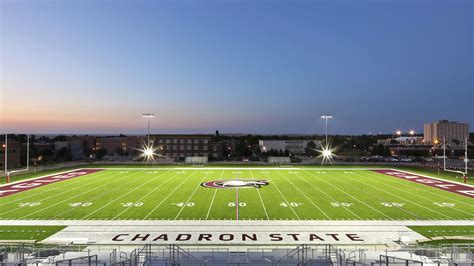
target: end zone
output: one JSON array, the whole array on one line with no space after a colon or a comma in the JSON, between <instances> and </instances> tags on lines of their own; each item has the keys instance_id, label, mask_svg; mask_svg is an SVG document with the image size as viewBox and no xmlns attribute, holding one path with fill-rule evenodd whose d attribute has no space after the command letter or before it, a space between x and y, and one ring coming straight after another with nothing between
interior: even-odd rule
<instances>
[{"instance_id":1,"label":"end zone","mask_svg":"<svg viewBox=\"0 0 474 266\"><path fill-rule=\"evenodd\" d=\"M35 178L16 182L2 185L0 187L0 197L4 197L18 193L35 188L69 179L101 171L100 169L77 169L79 170L74 170L66 172Z\"/></svg>"}]
</instances>

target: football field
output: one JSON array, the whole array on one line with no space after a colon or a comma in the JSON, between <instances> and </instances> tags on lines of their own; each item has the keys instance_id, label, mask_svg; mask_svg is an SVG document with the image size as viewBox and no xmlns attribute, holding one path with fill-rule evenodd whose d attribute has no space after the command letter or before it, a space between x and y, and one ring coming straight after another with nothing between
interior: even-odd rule
<instances>
[{"instance_id":1,"label":"football field","mask_svg":"<svg viewBox=\"0 0 474 266\"><path fill-rule=\"evenodd\" d=\"M474 198L418 183L412 182L374 171L361 169L269 168L204 168L194 168L106 169L0 197L0 220L474 220Z\"/></svg>"}]
</instances>

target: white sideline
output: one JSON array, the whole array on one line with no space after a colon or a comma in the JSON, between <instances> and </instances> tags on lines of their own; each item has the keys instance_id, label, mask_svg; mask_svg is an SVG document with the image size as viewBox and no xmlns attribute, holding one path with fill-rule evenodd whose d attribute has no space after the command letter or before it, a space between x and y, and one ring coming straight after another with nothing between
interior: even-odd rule
<instances>
[{"instance_id":1,"label":"white sideline","mask_svg":"<svg viewBox=\"0 0 474 266\"><path fill-rule=\"evenodd\" d=\"M474 226L474 220L330 220L332 221L324 220L237 220L0 220L0 224L5 225L23 225L27 226L42 225L86 226L175 226L194 226L197 228L220 226L239 226L243 225L256 226L264 226L266 227L287 225L288 226L378 226L461 226Z\"/></svg>"},{"instance_id":2,"label":"white sideline","mask_svg":"<svg viewBox=\"0 0 474 266\"><path fill-rule=\"evenodd\" d=\"M343 171L341 170L349 171L360 170L358 171L377 170L392 170L389 168L330 168L310 168L288 167L280 167L274 166L276 167L178 167L170 168L172 167L166 168L152 167L148 168L134 167L129 168L125 167L121 167L91 168L83 168L86 169L90 169L111 170L310 170L327 171L334 170Z\"/></svg>"}]
</instances>

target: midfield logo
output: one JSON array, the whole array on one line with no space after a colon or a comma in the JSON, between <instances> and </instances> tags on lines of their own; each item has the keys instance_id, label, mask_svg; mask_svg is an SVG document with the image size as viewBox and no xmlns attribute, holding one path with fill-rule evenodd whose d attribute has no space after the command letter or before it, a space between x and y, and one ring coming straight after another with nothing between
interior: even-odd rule
<instances>
[{"instance_id":1,"label":"midfield logo","mask_svg":"<svg viewBox=\"0 0 474 266\"><path fill-rule=\"evenodd\" d=\"M265 180L215 180L217 181L212 181L204 182L201 184L203 187L214 188L262 188L260 187L269 185L269 182Z\"/></svg>"}]
</instances>

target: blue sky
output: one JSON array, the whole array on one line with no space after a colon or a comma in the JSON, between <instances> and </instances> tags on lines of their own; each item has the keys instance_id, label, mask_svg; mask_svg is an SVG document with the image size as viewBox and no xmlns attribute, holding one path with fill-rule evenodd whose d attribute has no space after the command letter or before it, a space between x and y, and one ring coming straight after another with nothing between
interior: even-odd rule
<instances>
[{"instance_id":1,"label":"blue sky","mask_svg":"<svg viewBox=\"0 0 474 266\"><path fill-rule=\"evenodd\" d=\"M474 123L474 64L473 41L474 5L472 1L352 1L83 1L26 1L0 0L1 54L0 128L11 132L52 133L142 133L145 125L140 113L151 112L159 115L153 122L154 132L208 133L218 129L223 132L268 133L323 133L325 123L318 117L323 113L332 113L335 117L330 123L332 132L349 134L391 132L397 128L422 130L423 123L440 119L449 119Z\"/></svg>"}]
</instances>

